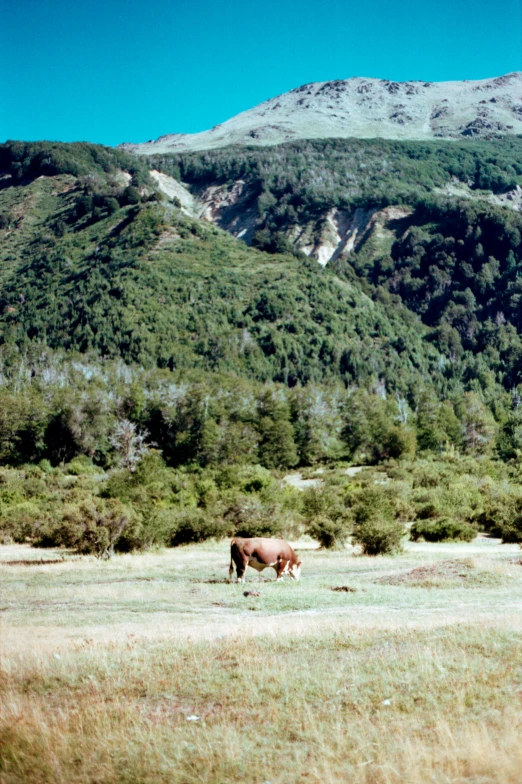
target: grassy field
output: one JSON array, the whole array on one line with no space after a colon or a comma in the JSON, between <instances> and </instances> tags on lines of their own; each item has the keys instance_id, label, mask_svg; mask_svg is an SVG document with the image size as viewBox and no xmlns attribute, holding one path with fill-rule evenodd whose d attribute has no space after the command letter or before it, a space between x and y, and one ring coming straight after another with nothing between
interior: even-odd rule
<instances>
[{"instance_id":1,"label":"grassy field","mask_svg":"<svg viewBox=\"0 0 522 784\"><path fill-rule=\"evenodd\" d=\"M522 779L522 554L519 547L480 537L471 544L408 544L406 554L395 558L363 558L349 549L332 553L315 551L309 543L298 543L304 571L301 583L278 583L249 569L246 585L227 584L228 548L226 543L193 546L153 554L115 557L108 562L22 546L0 547L1 613L0 781L4 784L19 782L102 783L108 782L193 784L324 782L518 784ZM260 597L242 595L249 588L260 592Z\"/></svg>"}]
</instances>

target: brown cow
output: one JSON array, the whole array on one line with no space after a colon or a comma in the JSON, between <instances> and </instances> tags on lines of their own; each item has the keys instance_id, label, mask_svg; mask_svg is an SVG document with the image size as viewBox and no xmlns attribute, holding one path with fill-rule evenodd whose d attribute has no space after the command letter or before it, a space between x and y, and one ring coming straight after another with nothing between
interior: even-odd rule
<instances>
[{"instance_id":1,"label":"brown cow","mask_svg":"<svg viewBox=\"0 0 522 784\"><path fill-rule=\"evenodd\" d=\"M245 582L245 573L248 565L260 572L267 567L271 567L275 569L277 575L276 580L280 580L287 573L292 578L299 581L301 564L291 546L284 540L265 538L245 538L235 537L231 543L231 561L229 571L229 578L232 582L235 563L238 582Z\"/></svg>"}]
</instances>

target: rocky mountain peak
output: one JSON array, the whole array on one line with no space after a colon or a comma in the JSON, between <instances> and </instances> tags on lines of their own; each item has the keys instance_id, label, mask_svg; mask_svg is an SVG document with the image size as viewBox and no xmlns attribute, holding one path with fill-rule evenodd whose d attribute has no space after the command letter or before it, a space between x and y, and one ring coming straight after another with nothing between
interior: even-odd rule
<instances>
[{"instance_id":1,"label":"rocky mountain peak","mask_svg":"<svg viewBox=\"0 0 522 784\"><path fill-rule=\"evenodd\" d=\"M484 138L522 134L522 72L514 72L503 76L476 81L425 82L421 81L396 82L384 79L353 77L349 79L306 84L262 103L207 131L194 134L169 134L143 144L125 144L121 146L139 154L148 154L191 151L219 148L234 144L259 146L272 145L294 140L320 138L378 138L410 140Z\"/></svg>"}]
</instances>

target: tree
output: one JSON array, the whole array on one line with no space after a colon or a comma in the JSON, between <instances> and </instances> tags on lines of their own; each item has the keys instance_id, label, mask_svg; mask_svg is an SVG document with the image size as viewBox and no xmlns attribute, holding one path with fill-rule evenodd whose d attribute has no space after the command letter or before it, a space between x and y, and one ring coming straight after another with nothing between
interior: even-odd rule
<instances>
[{"instance_id":1,"label":"tree","mask_svg":"<svg viewBox=\"0 0 522 784\"><path fill-rule=\"evenodd\" d=\"M280 394L271 390L267 390L261 396L259 402L259 411L261 415L258 423L259 441L259 457L262 465L268 468L275 468L280 467L287 468L296 465L298 461L298 457L294 437L294 429L290 421L290 410L286 399Z\"/></svg>"},{"instance_id":2,"label":"tree","mask_svg":"<svg viewBox=\"0 0 522 784\"><path fill-rule=\"evenodd\" d=\"M299 387L294 390L291 401L295 438L301 461L307 464L311 464L327 459L339 457L343 451L343 445L340 436L343 424L341 413L341 393L339 389L329 390L319 386L311 384L303 388Z\"/></svg>"},{"instance_id":3,"label":"tree","mask_svg":"<svg viewBox=\"0 0 522 784\"><path fill-rule=\"evenodd\" d=\"M136 425L128 420L124 419L118 422L109 438L110 443L118 453L121 467L133 473L142 459L150 450L151 445L146 443L149 434L145 431L140 431Z\"/></svg>"},{"instance_id":4,"label":"tree","mask_svg":"<svg viewBox=\"0 0 522 784\"><path fill-rule=\"evenodd\" d=\"M291 423L287 420L280 418L274 420L269 417L262 417L259 423L258 428L260 436L259 451L260 463L267 468L288 468L298 464L298 457L294 439L294 431Z\"/></svg>"},{"instance_id":5,"label":"tree","mask_svg":"<svg viewBox=\"0 0 522 784\"><path fill-rule=\"evenodd\" d=\"M473 454L486 454L492 451L497 431L497 425L492 415L476 393L469 392L464 395L457 404L457 413L461 422L464 445L467 451Z\"/></svg>"},{"instance_id":6,"label":"tree","mask_svg":"<svg viewBox=\"0 0 522 784\"><path fill-rule=\"evenodd\" d=\"M122 205L137 205L140 201L140 195L138 190L133 184L127 186L122 193L121 200Z\"/></svg>"},{"instance_id":7,"label":"tree","mask_svg":"<svg viewBox=\"0 0 522 784\"><path fill-rule=\"evenodd\" d=\"M437 398L433 390L423 392L420 396L417 407L417 418L416 427L419 450L441 452L448 443L457 446L461 443L461 426L451 403L447 401L441 403Z\"/></svg>"}]
</instances>

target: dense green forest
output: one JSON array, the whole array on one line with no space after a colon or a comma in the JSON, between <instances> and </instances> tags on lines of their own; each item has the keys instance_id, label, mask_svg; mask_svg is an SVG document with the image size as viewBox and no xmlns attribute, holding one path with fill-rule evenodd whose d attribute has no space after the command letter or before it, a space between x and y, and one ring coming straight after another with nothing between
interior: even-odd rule
<instances>
[{"instance_id":1,"label":"dense green forest","mask_svg":"<svg viewBox=\"0 0 522 784\"><path fill-rule=\"evenodd\" d=\"M260 463L269 469L311 465L338 458L374 464L391 457L412 456L417 452L438 454L445 449L473 455L500 456L507 460L516 458L522 448L521 389L505 394L492 389L482 393L465 392L440 401L429 383L417 389L413 407L401 393L387 394L384 386L346 386L340 382L287 386L282 384L241 379L236 374L148 369L126 365L120 360L100 360L96 356L49 351L35 344L24 354L4 352L0 378L0 462L15 465L48 459L54 466L83 455L106 469L125 461L117 433L125 426L134 445L144 433L145 442L160 451L169 466L203 466L239 463Z\"/></svg>"},{"instance_id":2,"label":"dense green forest","mask_svg":"<svg viewBox=\"0 0 522 784\"><path fill-rule=\"evenodd\" d=\"M232 147L202 152L151 156L146 159L149 168L162 171L193 186L232 182L241 179L253 184L258 195L258 209L268 228L274 230L310 218L331 207L349 208L401 204L415 205L433 201L435 189L457 180L476 191L490 190L494 193L504 193L522 182L522 138L514 137L500 140L456 142L400 142L383 140L335 139L302 141L264 148Z\"/></svg>"},{"instance_id":3,"label":"dense green forest","mask_svg":"<svg viewBox=\"0 0 522 784\"><path fill-rule=\"evenodd\" d=\"M520 291L522 216L506 199L491 203L491 197L516 191L522 181L522 138L483 142L447 143L396 142L381 140L327 140L303 142L262 149L229 149L154 158L148 164L178 177L195 187L243 179L249 182L259 216L259 228L252 244L270 252L294 250L287 238L298 225L317 219L335 207L350 211L360 206L370 210L392 205L407 205L411 213L390 226L394 239L380 244L371 235L347 257L330 263L330 272L360 288L389 313L404 305L417 314L428 329L424 336L438 350L440 363L445 365L445 392L457 374L465 387L477 378L510 389L521 382ZM438 374L429 369L435 385Z\"/></svg>"},{"instance_id":4,"label":"dense green forest","mask_svg":"<svg viewBox=\"0 0 522 784\"><path fill-rule=\"evenodd\" d=\"M148 366L233 372L259 381L273 380L292 385L322 380L342 380L344 384L384 384L410 397L421 378L443 396L490 385L511 389L520 382L520 345L518 335L518 277L522 220L519 213L509 208L439 196L432 189L458 175L476 187L509 188L519 179L520 139L487 143L443 144L350 141L308 142L263 150L224 150L146 161L194 182L241 176L259 180L259 209L266 212L266 224L298 217L300 209L319 211L343 200L382 203L379 187L395 203L403 192L416 209L402 224L389 254L369 254L365 245L357 253L324 269L297 253L283 252L269 254L251 249L208 224L183 216L177 206L155 191L142 161L125 153L84 144L72 145L7 143L0 152L4 172L0 194L0 224L5 228L1 251L1 339L5 345L27 346L28 341L43 341L51 347L87 351Z\"/></svg>"},{"instance_id":5,"label":"dense green forest","mask_svg":"<svg viewBox=\"0 0 522 784\"><path fill-rule=\"evenodd\" d=\"M0 528L8 540L63 544L98 553L159 543L180 543L239 531L276 533L307 530L327 545L341 541L349 528L374 518L389 523L416 518L416 537L467 538L481 528L517 538L519 462L522 451L522 347L519 316L522 218L516 210L478 198L456 199L441 190L455 177L480 198L486 189L500 195L522 181L522 139L483 143L306 142L268 149L219 151L141 160L122 152L87 144L8 143L0 147L0 465ZM376 207L403 203L410 207L385 250L364 242L355 252L323 268L290 246L282 230L335 205ZM184 215L176 201L157 191L146 166L180 177L193 187L245 178L254 185L261 225L272 241L251 248L212 225ZM378 497L362 506L361 487L332 476L317 498L280 487L280 472L334 461L395 465L395 502ZM416 457L426 466L420 486L398 474ZM459 513L453 471L470 499Z\"/></svg>"},{"instance_id":6,"label":"dense green forest","mask_svg":"<svg viewBox=\"0 0 522 784\"><path fill-rule=\"evenodd\" d=\"M426 333L417 317L398 305L390 309L358 284L291 254L272 255L251 249L208 224L184 217L176 206L161 198L150 185L139 190L117 165L122 163L117 156L107 171L73 177L66 173L53 176L29 176L20 182L7 178L0 194L0 213L5 230L1 250L2 279L0 333L4 345L26 346L29 341L43 341L51 347L89 351L149 366L227 371L258 380L276 380L292 385L325 379L342 379L347 383L383 377L388 384L406 389L437 368L438 352L424 338ZM66 172L72 167L64 154ZM33 171L31 162L23 170Z\"/></svg>"}]
</instances>

